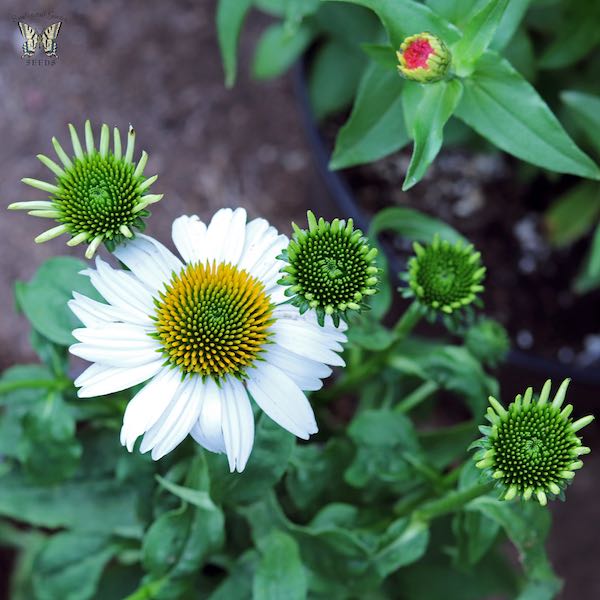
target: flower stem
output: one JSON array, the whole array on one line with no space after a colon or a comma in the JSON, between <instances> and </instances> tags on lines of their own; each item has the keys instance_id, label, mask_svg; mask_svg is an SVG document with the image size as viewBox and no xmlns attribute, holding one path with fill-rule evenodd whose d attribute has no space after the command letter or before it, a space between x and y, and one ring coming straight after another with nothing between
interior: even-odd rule
<instances>
[{"instance_id":1,"label":"flower stem","mask_svg":"<svg viewBox=\"0 0 600 600\"><path fill-rule=\"evenodd\" d=\"M71 382L63 379L24 379L20 380L0 382L0 394L8 393L15 390L22 389L42 388L49 389L64 389Z\"/></svg>"},{"instance_id":2,"label":"flower stem","mask_svg":"<svg viewBox=\"0 0 600 600\"><path fill-rule=\"evenodd\" d=\"M413 301L398 321L394 327L394 331L395 339L392 347L398 344L406 338L414 328L421 318L422 314L419 303L417 301Z\"/></svg>"},{"instance_id":3,"label":"flower stem","mask_svg":"<svg viewBox=\"0 0 600 600\"><path fill-rule=\"evenodd\" d=\"M494 480L484 483L476 484L470 487L460 491L453 491L449 493L444 497L430 502L426 504L420 509L416 511L415 517L420 520L429 521L435 518L455 512L472 500L481 496L492 490L495 484Z\"/></svg>"},{"instance_id":4,"label":"flower stem","mask_svg":"<svg viewBox=\"0 0 600 600\"><path fill-rule=\"evenodd\" d=\"M395 408L396 412L405 413L409 411L428 398L439 389L439 385L433 381L426 381L417 388L397 404Z\"/></svg>"}]
</instances>

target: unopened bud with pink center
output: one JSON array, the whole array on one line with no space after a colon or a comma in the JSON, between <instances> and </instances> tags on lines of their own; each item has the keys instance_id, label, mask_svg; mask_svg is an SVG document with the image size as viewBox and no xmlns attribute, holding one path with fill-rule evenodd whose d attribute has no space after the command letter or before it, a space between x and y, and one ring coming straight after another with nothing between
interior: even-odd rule
<instances>
[{"instance_id":1,"label":"unopened bud with pink center","mask_svg":"<svg viewBox=\"0 0 600 600\"><path fill-rule=\"evenodd\" d=\"M451 61L451 54L449 49L439 37L427 32L423 32L406 38L401 45L397 55L399 63L398 68L401 75L407 79L423 83L433 83L445 78L450 67Z\"/></svg>"}]
</instances>

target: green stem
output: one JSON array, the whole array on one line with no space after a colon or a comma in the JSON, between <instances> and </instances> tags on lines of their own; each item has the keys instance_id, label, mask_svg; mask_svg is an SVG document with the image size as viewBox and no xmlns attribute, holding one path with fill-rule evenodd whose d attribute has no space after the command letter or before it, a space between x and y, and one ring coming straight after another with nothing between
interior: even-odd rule
<instances>
[{"instance_id":1,"label":"green stem","mask_svg":"<svg viewBox=\"0 0 600 600\"><path fill-rule=\"evenodd\" d=\"M0 394L4 394L19 389L45 388L46 389L63 389L70 385L70 380L58 379L24 379L20 380L0 382Z\"/></svg>"},{"instance_id":2,"label":"green stem","mask_svg":"<svg viewBox=\"0 0 600 600\"><path fill-rule=\"evenodd\" d=\"M491 481L486 483L476 484L464 490L450 492L443 498L429 502L420 509L416 511L415 517L420 520L429 521L435 518L455 512L472 500L485 494L493 489L495 482Z\"/></svg>"},{"instance_id":3,"label":"green stem","mask_svg":"<svg viewBox=\"0 0 600 600\"><path fill-rule=\"evenodd\" d=\"M395 408L396 412L405 413L409 411L428 398L439 389L439 385L433 381L426 381L413 391L397 404Z\"/></svg>"},{"instance_id":4,"label":"green stem","mask_svg":"<svg viewBox=\"0 0 600 600\"><path fill-rule=\"evenodd\" d=\"M410 305L398 321L394 327L395 339L392 345L393 346L397 345L407 337L421 319L422 315L419 303L415 300Z\"/></svg>"}]
</instances>

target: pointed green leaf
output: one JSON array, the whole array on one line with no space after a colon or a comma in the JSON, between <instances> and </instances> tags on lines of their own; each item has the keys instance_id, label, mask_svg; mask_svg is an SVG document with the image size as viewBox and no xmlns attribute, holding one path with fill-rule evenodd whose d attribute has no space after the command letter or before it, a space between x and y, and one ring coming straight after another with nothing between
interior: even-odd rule
<instances>
[{"instance_id":1,"label":"pointed green leaf","mask_svg":"<svg viewBox=\"0 0 600 600\"><path fill-rule=\"evenodd\" d=\"M463 32L463 36L455 45L452 49L455 67L457 66L460 73L461 68L471 68L491 43L495 35L508 4L508 0L489 0L485 6L472 17L466 25Z\"/></svg>"},{"instance_id":2,"label":"pointed green leaf","mask_svg":"<svg viewBox=\"0 0 600 600\"><path fill-rule=\"evenodd\" d=\"M556 246L566 246L579 239L589 231L596 222L600 214L600 184L593 182L583 182L570 189L567 193L555 200L545 215L545 221L551 243Z\"/></svg>"},{"instance_id":3,"label":"pointed green leaf","mask_svg":"<svg viewBox=\"0 0 600 600\"><path fill-rule=\"evenodd\" d=\"M237 48L239 35L244 21L249 9L252 4L252 0L219 0L216 16L216 23L219 45L225 73L225 80L227 88L233 86L236 77L237 63Z\"/></svg>"},{"instance_id":4,"label":"pointed green leaf","mask_svg":"<svg viewBox=\"0 0 600 600\"><path fill-rule=\"evenodd\" d=\"M429 166L434 160L442 146L444 126L453 113L460 99L462 92L462 84L457 78L449 81L442 81L435 84L421 85L411 82L406 84L403 95L403 102L405 121L414 141L414 145L411 160L402 189L406 191L420 181Z\"/></svg>"},{"instance_id":5,"label":"pointed green leaf","mask_svg":"<svg viewBox=\"0 0 600 600\"><path fill-rule=\"evenodd\" d=\"M426 5L409 0L333 0L354 3L370 9L377 14L387 31L393 47L399 48L404 38L410 35L427 31L440 36L448 45L456 40L461 36L456 28L434 12Z\"/></svg>"},{"instance_id":6,"label":"pointed green leaf","mask_svg":"<svg viewBox=\"0 0 600 600\"><path fill-rule=\"evenodd\" d=\"M567 173L595 179L600 178L600 169L589 157L578 148L549 108L533 87L506 61L493 52L487 51L480 59L473 74L464 81L464 92L455 114L484 137L503 150L521 159L556 172Z\"/></svg>"},{"instance_id":7,"label":"pointed green leaf","mask_svg":"<svg viewBox=\"0 0 600 600\"><path fill-rule=\"evenodd\" d=\"M401 96L403 81L395 71L390 71L377 64L371 64L365 72L361 81L350 118L339 131L330 165L331 169L340 169L377 160L403 147L408 141L402 110Z\"/></svg>"},{"instance_id":8,"label":"pointed green leaf","mask_svg":"<svg viewBox=\"0 0 600 600\"><path fill-rule=\"evenodd\" d=\"M291 31L282 24L271 25L260 38L255 54L252 68L254 76L260 79L268 79L276 77L288 69L301 55L314 37L314 29L303 23Z\"/></svg>"}]
</instances>

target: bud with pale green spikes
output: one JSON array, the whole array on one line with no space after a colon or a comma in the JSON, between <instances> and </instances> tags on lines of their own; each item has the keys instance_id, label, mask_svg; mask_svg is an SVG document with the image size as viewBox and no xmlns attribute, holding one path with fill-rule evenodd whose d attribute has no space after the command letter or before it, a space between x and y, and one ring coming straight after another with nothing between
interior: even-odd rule
<instances>
[{"instance_id":1,"label":"bud with pale green spikes","mask_svg":"<svg viewBox=\"0 0 600 600\"><path fill-rule=\"evenodd\" d=\"M453 244L446 240L441 240L437 233L430 244L424 246L417 242L413 244L415 255L409 260L407 272L401 276L409 285L400 290L405 297L414 298L425 316L432 321L439 315L444 316L447 324L451 325L470 311L472 305L481 306L479 295L484 289L482 284L486 270L481 263L481 254L475 250L473 246L459 241Z\"/></svg>"},{"instance_id":2,"label":"bud with pale green spikes","mask_svg":"<svg viewBox=\"0 0 600 600\"><path fill-rule=\"evenodd\" d=\"M495 480L502 491L502 498L509 501L518 496L525 500L534 499L544 506L549 498L562 497L565 489L575 476L575 472L583 466L580 456L590 453L590 448L582 445L582 440L576 433L590 423L594 417L590 415L574 421L570 416L573 410L572 404L563 405L570 380L566 379L562 383L552 401L550 401L551 380L546 381L538 399L534 400L532 387L528 388L523 395L518 395L506 409L494 398L490 396L486 417L491 425L479 427L484 437L473 444L478 450L475 456L476 464L491 480Z\"/></svg>"},{"instance_id":3,"label":"bud with pale green spikes","mask_svg":"<svg viewBox=\"0 0 600 600\"><path fill-rule=\"evenodd\" d=\"M42 154L37 157L55 176L54 183L28 178L21 180L26 184L49 194L48 200L12 203L7 207L12 210L27 210L30 215L52 219L60 224L35 237L35 243L42 243L65 233L72 236L66 245L73 246L83 243L89 244L85 254L90 259L103 241L111 249L126 238L133 237L135 230L143 231L145 226L143 218L149 216L148 206L162 199L162 194L151 194L148 189L157 179L157 175L147 178L143 174L149 155L144 151L136 164L133 160L135 141L135 131L130 125L124 151L119 130L115 127L113 131L113 145L110 149L110 133L108 125L102 124L98 149L95 145L92 128L89 119L85 124L85 133L83 146L73 125L69 125L73 156L67 154L55 137L52 141L59 163Z\"/></svg>"},{"instance_id":4,"label":"bud with pale green spikes","mask_svg":"<svg viewBox=\"0 0 600 600\"><path fill-rule=\"evenodd\" d=\"M303 313L311 309L315 310L319 323L323 326L326 315L330 315L335 325L339 325L340 318L347 320L349 312L358 311L368 308L366 300L377 291L378 275L379 270L375 265L377 250L371 247L361 230L354 228L352 219L345 220L335 219L330 222L321 218L317 220L313 212L307 211L308 229L301 229L294 223L292 224L294 232L289 244L278 258L288 263L282 269L282 279L278 282L287 288L285 293L290 299L291 303Z\"/></svg>"}]
</instances>

